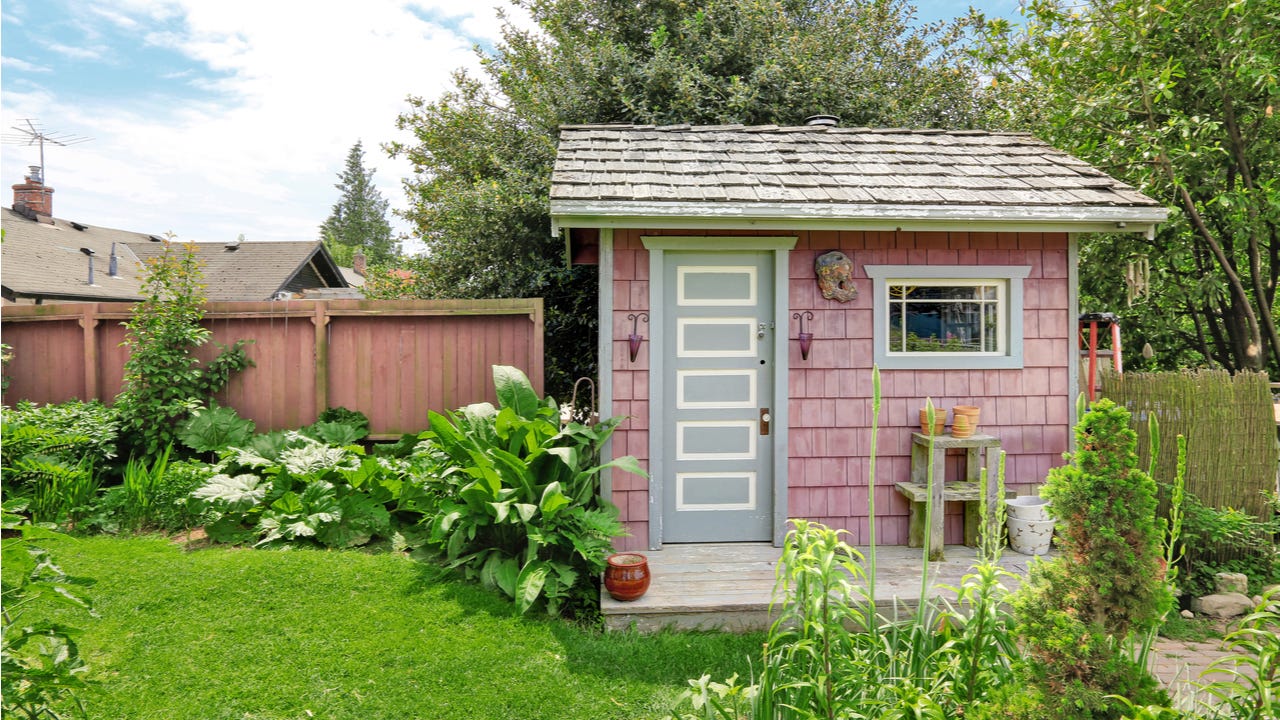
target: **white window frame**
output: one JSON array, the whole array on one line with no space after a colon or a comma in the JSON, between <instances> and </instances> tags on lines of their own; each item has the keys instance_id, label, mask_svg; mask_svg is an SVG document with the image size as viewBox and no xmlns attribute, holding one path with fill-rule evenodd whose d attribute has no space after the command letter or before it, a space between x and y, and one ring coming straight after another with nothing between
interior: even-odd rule
<instances>
[{"instance_id":1,"label":"white window frame","mask_svg":"<svg viewBox=\"0 0 1280 720\"><path fill-rule=\"evenodd\" d=\"M1019 369L1023 367L1023 281L1030 273L1030 266L950 266L868 265L863 268L873 282L873 347L874 361L883 369ZM998 286L997 310L998 320L997 352L929 352L889 351L890 286L903 284L953 286L988 284Z\"/></svg>"}]
</instances>

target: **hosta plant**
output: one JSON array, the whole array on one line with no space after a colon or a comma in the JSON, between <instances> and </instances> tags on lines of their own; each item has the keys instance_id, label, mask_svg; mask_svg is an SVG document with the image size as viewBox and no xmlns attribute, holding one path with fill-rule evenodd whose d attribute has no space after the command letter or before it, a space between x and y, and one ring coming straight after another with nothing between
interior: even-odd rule
<instances>
[{"instance_id":1,"label":"hosta plant","mask_svg":"<svg viewBox=\"0 0 1280 720\"><path fill-rule=\"evenodd\" d=\"M446 415L429 413L430 432L424 434L436 463L424 481L436 504L424 519L432 545L442 552L449 564L514 599L522 613L539 604L555 615L568 605L589 601L594 593L594 579L603 571L613 538L624 533L616 508L599 498L598 476L608 466L643 475L637 461L630 455L599 465L599 448L622 420L618 417L592 426L573 422L560 426L560 411L553 399L540 400L525 375L515 368L494 365L493 373L499 407L478 403Z\"/></svg>"}]
</instances>

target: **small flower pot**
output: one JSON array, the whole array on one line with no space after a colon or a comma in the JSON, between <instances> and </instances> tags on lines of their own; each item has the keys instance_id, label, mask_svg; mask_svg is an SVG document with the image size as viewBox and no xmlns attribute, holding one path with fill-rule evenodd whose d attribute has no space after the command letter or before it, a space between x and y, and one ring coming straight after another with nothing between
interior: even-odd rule
<instances>
[{"instance_id":1,"label":"small flower pot","mask_svg":"<svg viewBox=\"0 0 1280 720\"><path fill-rule=\"evenodd\" d=\"M934 413L935 422L933 432L930 432L928 421L928 413L927 409L920 409L919 414L921 433L927 435L941 435L945 432L946 416L946 410L941 408L935 408Z\"/></svg>"},{"instance_id":2,"label":"small flower pot","mask_svg":"<svg viewBox=\"0 0 1280 720\"><path fill-rule=\"evenodd\" d=\"M952 436L958 438L965 438L970 437L973 433L973 426L968 416L956 413L953 418L952 431Z\"/></svg>"},{"instance_id":3,"label":"small flower pot","mask_svg":"<svg viewBox=\"0 0 1280 720\"><path fill-rule=\"evenodd\" d=\"M611 597L619 601L633 601L644 595L650 584L650 575L646 556L632 551L612 554L607 558L604 576L604 584Z\"/></svg>"},{"instance_id":4,"label":"small flower pot","mask_svg":"<svg viewBox=\"0 0 1280 720\"><path fill-rule=\"evenodd\" d=\"M952 408L953 420L953 426L957 419L962 416L966 417L970 434L976 433L979 424L980 410L979 406L957 405Z\"/></svg>"}]
</instances>

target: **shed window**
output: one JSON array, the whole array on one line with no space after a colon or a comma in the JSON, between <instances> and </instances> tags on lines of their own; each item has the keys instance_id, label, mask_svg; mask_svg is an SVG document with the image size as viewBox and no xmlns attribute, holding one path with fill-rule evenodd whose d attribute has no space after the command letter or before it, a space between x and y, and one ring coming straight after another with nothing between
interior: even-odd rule
<instances>
[{"instance_id":1,"label":"shed window","mask_svg":"<svg viewBox=\"0 0 1280 720\"><path fill-rule=\"evenodd\" d=\"M969 354L1000 355L1006 352L1007 296L1005 281L961 281L905 279L887 281L888 334L886 352L890 354Z\"/></svg>"},{"instance_id":2,"label":"shed window","mask_svg":"<svg viewBox=\"0 0 1280 720\"><path fill-rule=\"evenodd\" d=\"M916 369L947 369L1022 368L1022 282L1031 269L1026 266L868 266L864 268L873 282L875 361L883 368Z\"/></svg>"}]
</instances>

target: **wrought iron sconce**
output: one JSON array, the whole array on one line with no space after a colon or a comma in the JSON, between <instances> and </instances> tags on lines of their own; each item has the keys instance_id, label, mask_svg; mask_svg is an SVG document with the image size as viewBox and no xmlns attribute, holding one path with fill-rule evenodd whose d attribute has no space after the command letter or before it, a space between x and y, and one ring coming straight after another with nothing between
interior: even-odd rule
<instances>
[{"instance_id":1,"label":"wrought iron sconce","mask_svg":"<svg viewBox=\"0 0 1280 720\"><path fill-rule=\"evenodd\" d=\"M649 314L643 313L636 313L628 314L627 318L633 321L633 329L628 338L629 343L630 361L635 362L644 338L643 336L638 334L638 323L642 318L647 324L649 321Z\"/></svg>"},{"instance_id":2,"label":"wrought iron sconce","mask_svg":"<svg viewBox=\"0 0 1280 720\"><path fill-rule=\"evenodd\" d=\"M793 313L792 318L799 320L800 331L798 335L802 359L808 360L811 348L813 337L813 333L804 331L806 319L811 322L814 318L813 312L809 311Z\"/></svg>"}]
</instances>

